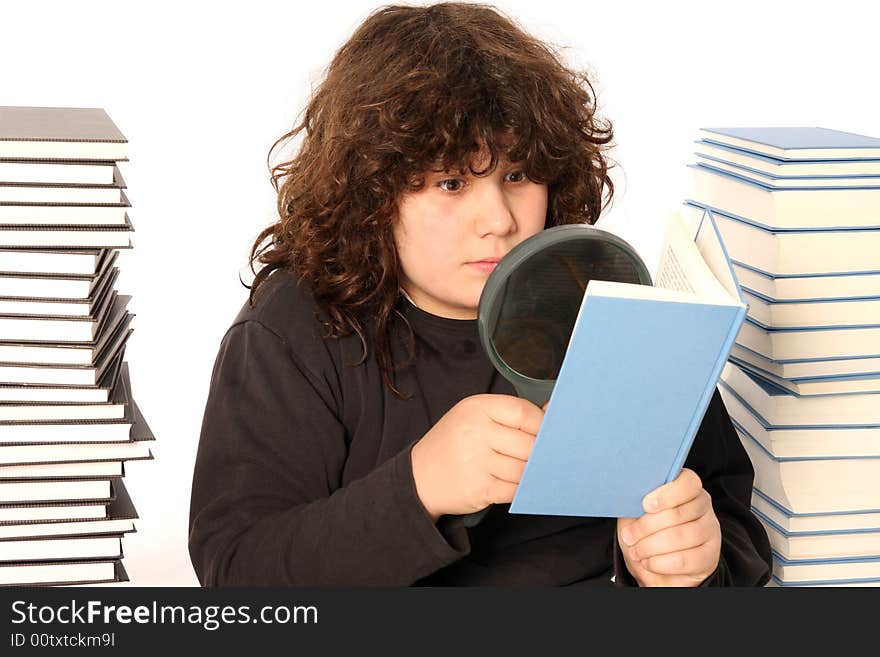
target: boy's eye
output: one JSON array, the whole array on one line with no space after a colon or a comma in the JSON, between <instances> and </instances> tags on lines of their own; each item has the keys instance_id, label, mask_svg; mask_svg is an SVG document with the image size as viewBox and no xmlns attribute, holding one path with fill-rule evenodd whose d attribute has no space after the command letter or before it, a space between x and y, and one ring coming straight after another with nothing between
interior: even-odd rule
<instances>
[{"instance_id":1,"label":"boy's eye","mask_svg":"<svg viewBox=\"0 0 880 657\"><path fill-rule=\"evenodd\" d=\"M463 180L452 178L454 179L446 179L442 180L437 183L438 187L439 187L445 191L451 192L455 192L459 191L463 188L464 184Z\"/></svg>"},{"instance_id":2,"label":"boy's eye","mask_svg":"<svg viewBox=\"0 0 880 657\"><path fill-rule=\"evenodd\" d=\"M515 183L522 182L525 178L525 173L521 170L516 170L508 173L508 180Z\"/></svg>"}]
</instances>

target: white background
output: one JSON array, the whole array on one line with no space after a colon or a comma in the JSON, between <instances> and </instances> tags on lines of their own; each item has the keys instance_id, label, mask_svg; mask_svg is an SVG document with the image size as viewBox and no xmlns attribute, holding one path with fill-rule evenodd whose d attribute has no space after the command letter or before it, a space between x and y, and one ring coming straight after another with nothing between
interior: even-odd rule
<instances>
[{"instance_id":1,"label":"white background","mask_svg":"<svg viewBox=\"0 0 880 657\"><path fill-rule=\"evenodd\" d=\"M197 585L186 548L190 481L205 398L218 342L247 296L238 279L254 236L274 218L274 198L265 159L272 142L291 127L336 49L378 4L373 2L250 2L233 3L13 2L3 4L0 46L0 105L103 107L129 140L129 163L123 165L136 230L133 250L121 254L119 291L133 296L134 330L127 352L135 396L156 436L155 461L130 463L125 478L141 517L137 533L125 538L126 565L133 585ZM861 2L565 2L503 1L496 5L530 31L560 47L568 63L592 69L602 113L614 122L617 193L614 205L599 225L615 230L639 248L650 267L656 262L661 224L687 194L693 140L703 126L816 125L880 137L877 40L878 2Z\"/></svg>"}]
</instances>

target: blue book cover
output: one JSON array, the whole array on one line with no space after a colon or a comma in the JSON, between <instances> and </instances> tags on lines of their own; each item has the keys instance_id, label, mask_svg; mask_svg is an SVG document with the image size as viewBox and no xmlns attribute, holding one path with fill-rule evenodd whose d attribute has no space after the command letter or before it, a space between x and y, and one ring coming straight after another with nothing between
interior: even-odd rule
<instances>
[{"instance_id":1,"label":"blue book cover","mask_svg":"<svg viewBox=\"0 0 880 657\"><path fill-rule=\"evenodd\" d=\"M844 192L856 190L878 190L877 182L870 184L863 177L864 184L860 184L845 186L830 184L818 186L788 185L784 187L776 187L768 181L763 181L746 175L743 171L726 170L701 162L693 164L687 164L688 168L704 171L749 185L769 193L779 195L797 192L808 192L819 193L831 191Z\"/></svg>"},{"instance_id":2,"label":"blue book cover","mask_svg":"<svg viewBox=\"0 0 880 657\"><path fill-rule=\"evenodd\" d=\"M723 127L721 128L702 128L702 137L708 141L723 144L784 160L868 159L880 157L880 139L873 137L819 127Z\"/></svg>"},{"instance_id":3,"label":"blue book cover","mask_svg":"<svg viewBox=\"0 0 880 657\"><path fill-rule=\"evenodd\" d=\"M510 508L511 513L607 517L637 517L643 514L642 498L653 489L678 477L747 309L735 291L720 281L733 276L711 215L706 212L697 241L707 248L714 244L716 252L703 255L691 233L685 239L721 292L712 300L685 291L598 281L589 284L537 438ZM687 254L678 251L673 261L680 266ZM728 268L726 272L710 268L713 264ZM662 261L658 282L664 278Z\"/></svg>"}]
</instances>

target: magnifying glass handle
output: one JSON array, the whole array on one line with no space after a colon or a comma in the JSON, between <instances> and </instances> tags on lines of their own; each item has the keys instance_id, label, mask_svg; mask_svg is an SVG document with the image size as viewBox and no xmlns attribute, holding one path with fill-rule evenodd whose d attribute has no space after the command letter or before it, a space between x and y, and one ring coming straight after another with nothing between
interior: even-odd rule
<instances>
[{"instance_id":1,"label":"magnifying glass handle","mask_svg":"<svg viewBox=\"0 0 880 657\"><path fill-rule=\"evenodd\" d=\"M543 406L549 398L554 381L541 381L535 380L531 386L525 386L518 381L513 384L519 397L527 399L539 406ZM479 511L470 514L462 515L464 527L473 527L479 523L492 507L492 504Z\"/></svg>"},{"instance_id":2,"label":"magnifying glass handle","mask_svg":"<svg viewBox=\"0 0 880 657\"><path fill-rule=\"evenodd\" d=\"M466 527L472 527L478 524L488 512L492 507L492 505L490 505L485 508L477 512L472 513L468 514L462 516L463 520L463 525Z\"/></svg>"}]
</instances>

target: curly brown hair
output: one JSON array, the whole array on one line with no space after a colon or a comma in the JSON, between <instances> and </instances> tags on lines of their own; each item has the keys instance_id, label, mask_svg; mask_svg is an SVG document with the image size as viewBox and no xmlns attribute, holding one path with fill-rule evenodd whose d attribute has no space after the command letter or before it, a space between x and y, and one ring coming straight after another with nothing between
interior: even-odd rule
<instances>
[{"instance_id":1,"label":"curly brown hair","mask_svg":"<svg viewBox=\"0 0 880 657\"><path fill-rule=\"evenodd\" d=\"M403 398L391 381L390 331L394 313L407 322L400 311L400 266L392 233L400 196L424 186L424 172L460 170L483 176L493 171L502 155L512 162L524 162L524 174L534 182L548 185L547 227L572 223L594 223L614 193L605 152L612 141L612 124L596 116L596 95L586 73L567 68L554 51L488 5L443 3L424 7L389 5L374 11L338 51L306 107L301 122L275 142L269 152L305 131L294 159L270 167L278 202L279 220L262 231L251 248L250 263L255 274L249 300L273 270L286 267L309 283L319 309L325 311L325 339L358 333L363 345L362 364L368 355L366 331L372 331L376 358L390 391ZM481 147L487 147L490 158L485 169L475 172L471 162ZM410 333L409 354L413 353L412 329Z\"/></svg>"}]
</instances>

